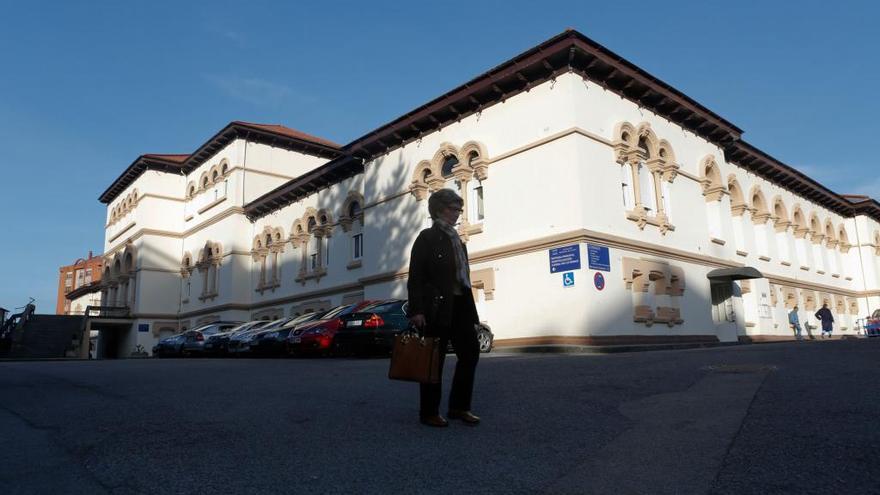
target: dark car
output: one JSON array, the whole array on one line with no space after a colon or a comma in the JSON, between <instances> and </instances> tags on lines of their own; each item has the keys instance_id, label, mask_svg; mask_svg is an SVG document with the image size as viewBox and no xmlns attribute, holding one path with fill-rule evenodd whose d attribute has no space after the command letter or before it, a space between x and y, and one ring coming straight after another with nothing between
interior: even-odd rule
<instances>
[{"instance_id":1,"label":"dark car","mask_svg":"<svg viewBox=\"0 0 880 495\"><path fill-rule=\"evenodd\" d=\"M186 332L161 339L152 349L152 353L154 357L165 357L177 355L181 355Z\"/></svg>"},{"instance_id":2,"label":"dark car","mask_svg":"<svg viewBox=\"0 0 880 495\"><path fill-rule=\"evenodd\" d=\"M287 338L292 330L299 324L321 316L326 312L315 312L295 317L285 318L263 328L259 331L253 334L249 342L249 347L251 354L259 356L268 356L285 354L290 352Z\"/></svg>"},{"instance_id":3,"label":"dark car","mask_svg":"<svg viewBox=\"0 0 880 495\"><path fill-rule=\"evenodd\" d=\"M184 333L184 340L181 352L183 356L190 355L205 355L205 344L210 337L217 334L224 333L231 329L241 325L242 322L234 321L230 322L215 322L197 328Z\"/></svg>"},{"instance_id":4,"label":"dark car","mask_svg":"<svg viewBox=\"0 0 880 495\"><path fill-rule=\"evenodd\" d=\"M389 353L393 346L394 336L411 328L407 315L407 302L403 300L392 300L364 308L357 312L341 317L343 324L336 333L334 341L334 350L340 353L353 353L357 354L370 352ZM491 351L494 341L494 336L487 324L479 323L476 328L480 352L487 353ZM448 344L447 352L453 351L451 339Z\"/></svg>"},{"instance_id":5,"label":"dark car","mask_svg":"<svg viewBox=\"0 0 880 495\"><path fill-rule=\"evenodd\" d=\"M326 354L331 351L335 335L338 330L343 324L342 317L376 304L378 301L365 301L358 303L340 306L309 322L298 324L288 338L290 350L294 355L313 354Z\"/></svg>"},{"instance_id":6,"label":"dark car","mask_svg":"<svg viewBox=\"0 0 880 495\"><path fill-rule=\"evenodd\" d=\"M245 336L245 340L244 344L247 348L247 352L254 355L264 355L274 353L274 345L273 341L259 342L265 338L275 339L274 333L280 329L285 327L300 316L290 316L275 321L256 331Z\"/></svg>"},{"instance_id":7,"label":"dark car","mask_svg":"<svg viewBox=\"0 0 880 495\"><path fill-rule=\"evenodd\" d=\"M227 345L227 355L240 356L250 353L250 345L253 338L259 333L265 330L278 327L290 321L293 318L284 318L277 320L262 320L257 324L248 329L234 332L230 336Z\"/></svg>"},{"instance_id":8,"label":"dark car","mask_svg":"<svg viewBox=\"0 0 880 495\"><path fill-rule=\"evenodd\" d=\"M206 354L221 355L228 354L230 339L235 335L258 329L269 323L269 321L261 320L247 322L222 332L210 335L204 345L204 351Z\"/></svg>"},{"instance_id":9,"label":"dark car","mask_svg":"<svg viewBox=\"0 0 880 495\"><path fill-rule=\"evenodd\" d=\"M358 354L379 352L388 354L393 346L394 336L411 327L406 314L407 301L403 300L390 300L364 308L340 317L341 324L334 336L333 351L342 354Z\"/></svg>"}]
</instances>

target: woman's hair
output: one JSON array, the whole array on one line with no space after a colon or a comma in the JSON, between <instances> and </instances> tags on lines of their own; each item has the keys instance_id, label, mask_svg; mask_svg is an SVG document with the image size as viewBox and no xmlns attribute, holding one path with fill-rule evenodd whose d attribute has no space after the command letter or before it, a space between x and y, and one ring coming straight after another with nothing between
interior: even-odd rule
<instances>
[{"instance_id":1,"label":"woman's hair","mask_svg":"<svg viewBox=\"0 0 880 495\"><path fill-rule=\"evenodd\" d=\"M438 217L441 210L449 206L463 206L463 199L455 192L449 189L444 188L433 193L428 200L428 208L430 217L434 219Z\"/></svg>"}]
</instances>

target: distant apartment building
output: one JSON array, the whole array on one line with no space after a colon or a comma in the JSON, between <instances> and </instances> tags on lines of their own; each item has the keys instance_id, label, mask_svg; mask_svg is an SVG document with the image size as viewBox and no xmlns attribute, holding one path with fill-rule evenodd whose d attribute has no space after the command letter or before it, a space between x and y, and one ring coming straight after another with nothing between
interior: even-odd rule
<instances>
[{"instance_id":1,"label":"distant apartment building","mask_svg":"<svg viewBox=\"0 0 880 495\"><path fill-rule=\"evenodd\" d=\"M56 307L56 314L65 315L83 314L89 304L100 305L100 289L99 284L104 263L102 255L94 256L90 250L87 258L79 258L72 264L60 268L57 300Z\"/></svg>"}]
</instances>

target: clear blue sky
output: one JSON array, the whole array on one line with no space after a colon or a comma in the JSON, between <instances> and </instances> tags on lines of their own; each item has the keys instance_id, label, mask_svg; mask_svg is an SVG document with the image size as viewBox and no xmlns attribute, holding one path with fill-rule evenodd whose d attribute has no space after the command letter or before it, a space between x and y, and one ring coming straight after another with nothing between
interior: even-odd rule
<instances>
[{"instance_id":1,"label":"clear blue sky","mask_svg":"<svg viewBox=\"0 0 880 495\"><path fill-rule=\"evenodd\" d=\"M552 1L384 2L150 1L25 2L0 0L0 221L0 306L13 309L35 296L39 313L54 312L58 267L103 247L105 211L97 196L141 153L189 153L231 120L282 124L344 144L572 26L673 86L743 129L745 139L838 192L880 195L880 162L877 158L880 73L876 22L880 16L877 2L763 1L626 2Z\"/></svg>"}]
</instances>

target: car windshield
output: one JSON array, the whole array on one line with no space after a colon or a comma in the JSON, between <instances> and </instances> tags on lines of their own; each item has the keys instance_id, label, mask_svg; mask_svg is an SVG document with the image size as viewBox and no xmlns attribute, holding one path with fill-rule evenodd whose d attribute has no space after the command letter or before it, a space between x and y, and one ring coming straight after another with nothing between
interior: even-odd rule
<instances>
[{"instance_id":1,"label":"car windshield","mask_svg":"<svg viewBox=\"0 0 880 495\"><path fill-rule=\"evenodd\" d=\"M276 329L290 322L293 318L287 317L289 318L283 318L274 321L261 328L261 330L267 330Z\"/></svg>"},{"instance_id":2,"label":"car windshield","mask_svg":"<svg viewBox=\"0 0 880 495\"><path fill-rule=\"evenodd\" d=\"M355 305L344 305L346 306L341 306L334 309L330 311L323 315L322 319L331 319L348 313L351 309L355 307Z\"/></svg>"},{"instance_id":3,"label":"car windshield","mask_svg":"<svg viewBox=\"0 0 880 495\"><path fill-rule=\"evenodd\" d=\"M308 313L295 317L285 324L284 324L282 328L294 327L300 324L309 322L319 318L322 313L320 312L314 312Z\"/></svg>"},{"instance_id":4,"label":"car windshield","mask_svg":"<svg viewBox=\"0 0 880 495\"><path fill-rule=\"evenodd\" d=\"M200 331L204 335L213 335L222 331L222 328L219 326L210 326L212 327L205 328Z\"/></svg>"},{"instance_id":5,"label":"car windshield","mask_svg":"<svg viewBox=\"0 0 880 495\"><path fill-rule=\"evenodd\" d=\"M249 330L253 328L260 323L264 323L259 321L250 321L252 322L247 322L228 330L228 331L233 333L245 331Z\"/></svg>"},{"instance_id":6,"label":"car windshield","mask_svg":"<svg viewBox=\"0 0 880 495\"><path fill-rule=\"evenodd\" d=\"M402 309L403 301L396 301L390 302L382 303L364 308L359 311L365 312L384 313L403 313Z\"/></svg>"}]
</instances>

